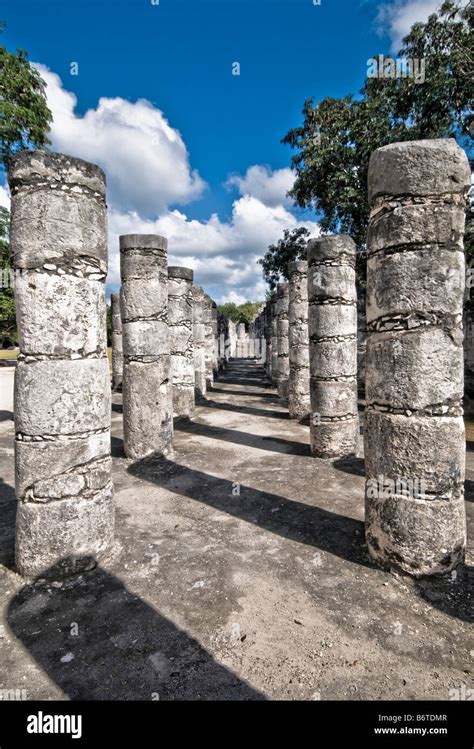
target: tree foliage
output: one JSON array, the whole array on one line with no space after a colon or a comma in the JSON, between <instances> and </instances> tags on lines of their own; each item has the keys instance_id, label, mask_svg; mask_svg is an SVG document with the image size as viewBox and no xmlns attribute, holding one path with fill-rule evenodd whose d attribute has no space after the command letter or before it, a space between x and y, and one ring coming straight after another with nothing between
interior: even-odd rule
<instances>
[{"instance_id":1,"label":"tree foliage","mask_svg":"<svg viewBox=\"0 0 474 749\"><path fill-rule=\"evenodd\" d=\"M45 83L40 74L29 62L27 54L24 50L18 49L16 54L9 52L4 46L0 46L0 159L6 169L10 156L17 151L30 148L43 148L49 144L47 135L52 119L52 115L46 103Z\"/></svg>"},{"instance_id":2,"label":"tree foliage","mask_svg":"<svg viewBox=\"0 0 474 749\"><path fill-rule=\"evenodd\" d=\"M9 345L17 342L17 334L16 317L13 288L11 284L10 269L9 224L9 213L6 208L0 206L0 346Z\"/></svg>"},{"instance_id":3,"label":"tree foliage","mask_svg":"<svg viewBox=\"0 0 474 749\"><path fill-rule=\"evenodd\" d=\"M244 304L237 305L231 301L217 307L218 311L225 315L229 319L236 323L244 323L248 326L258 312L258 311L262 304L261 302L256 302L246 301Z\"/></svg>"},{"instance_id":4,"label":"tree foliage","mask_svg":"<svg viewBox=\"0 0 474 749\"><path fill-rule=\"evenodd\" d=\"M306 100L303 110L303 124L287 133L283 140L298 152L291 159L296 172L296 180L290 193L298 206L315 210L323 232L348 233L362 250L365 246L368 215L367 174L370 154L377 148L392 142L429 138L454 137L468 150L473 147L469 134L472 127L474 37L472 33L474 12L469 6L461 8L451 0L447 0L437 13L432 14L425 23L416 23L405 38L399 54L400 59L424 60L425 78L417 83L414 77L368 78L358 97L349 95L341 99L326 98L314 106L313 100ZM267 273L278 268L278 256ZM474 252L470 240L468 251Z\"/></svg>"},{"instance_id":5,"label":"tree foliage","mask_svg":"<svg viewBox=\"0 0 474 749\"><path fill-rule=\"evenodd\" d=\"M309 230L304 227L298 227L292 230L286 229L284 232L284 236L275 244L269 246L263 258L259 259L258 263L262 265L264 277L269 286L271 291L275 289L281 278L288 278L287 268L289 262L300 259L306 259L307 249L307 244L310 234Z\"/></svg>"}]
</instances>

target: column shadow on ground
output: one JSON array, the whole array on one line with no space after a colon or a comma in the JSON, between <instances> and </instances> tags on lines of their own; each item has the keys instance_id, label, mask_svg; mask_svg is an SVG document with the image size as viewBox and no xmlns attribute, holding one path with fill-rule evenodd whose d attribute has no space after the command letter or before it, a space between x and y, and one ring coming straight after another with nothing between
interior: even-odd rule
<instances>
[{"instance_id":1,"label":"column shadow on ground","mask_svg":"<svg viewBox=\"0 0 474 749\"><path fill-rule=\"evenodd\" d=\"M312 546L355 564L376 569L377 565L371 560L364 544L364 523L328 510L246 486L240 484L240 496L233 496L234 482L182 466L169 459L157 456L151 456L128 466L127 470L131 474L155 484L169 491L195 500L288 539ZM465 565L458 568L455 577L447 576L414 580L415 590L429 605L455 618L468 622L473 622L473 568Z\"/></svg>"},{"instance_id":2,"label":"column shadow on ground","mask_svg":"<svg viewBox=\"0 0 474 749\"><path fill-rule=\"evenodd\" d=\"M304 456L311 456L310 445L277 437L256 435L246 432L208 425L197 422L189 422L177 425L177 430L191 434L206 437L273 452Z\"/></svg>"},{"instance_id":3,"label":"column shadow on ground","mask_svg":"<svg viewBox=\"0 0 474 749\"><path fill-rule=\"evenodd\" d=\"M1 520L0 525L0 564L9 569L14 569L15 538L15 530L17 505L15 489L5 482L0 477L0 516Z\"/></svg>"},{"instance_id":4,"label":"column shadow on ground","mask_svg":"<svg viewBox=\"0 0 474 749\"><path fill-rule=\"evenodd\" d=\"M234 482L186 467L164 457L151 456L131 464L127 469L130 474L159 486L169 491L192 499L246 521L285 538L321 549L351 562L365 566L373 566L362 546L364 539L364 523L318 507L240 484L240 496L233 496Z\"/></svg>"},{"instance_id":5,"label":"column shadow on ground","mask_svg":"<svg viewBox=\"0 0 474 749\"><path fill-rule=\"evenodd\" d=\"M213 408L237 413L253 415L269 418L276 418L286 420L288 420L289 417L287 412L262 409L255 408L251 406L239 406L234 404L206 399L202 404L205 407Z\"/></svg>"},{"instance_id":6,"label":"column shadow on ground","mask_svg":"<svg viewBox=\"0 0 474 749\"><path fill-rule=\"evenodd\" d=\"M212 655L193 638L125 587L122 581L102 568L98 567L82 576L62 581L60 587L51 586L43 577L56 577L55 568L50 568L42 578L24 586L13 598L8 608L8 623L11 630L45 672L70 699L77 700L250 700L261 700L266 698L231 671L216 662Z\"/></svg>"}]
</instances>

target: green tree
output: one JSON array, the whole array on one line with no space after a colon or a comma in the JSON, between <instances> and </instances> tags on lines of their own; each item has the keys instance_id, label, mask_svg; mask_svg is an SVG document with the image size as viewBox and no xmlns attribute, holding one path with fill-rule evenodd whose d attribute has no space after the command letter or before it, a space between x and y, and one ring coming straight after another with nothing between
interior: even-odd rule
<instances>
[{"instance_id":1,"label":"green tree","mask_svg":"<svg viewBox=\"0 0 474 749\"><path fill-rule=\"evenodd\" d=\"M262 304L261 302L255 302L247 301L240 305L230 302L221 305L216 309L235 323L244 323L248 326L257 313Z\"/></svg>"},{"instance_id":2,"label":"green tree","mask_svg":"<svg viewBox=\"0 0 474 749\"><path fill-rule=\"evenodd\" d=\"M288 279L288 263L298 259L306 259L307 245L310 234L309 230L304 227L298 227L292 230L286 229L283 237L275 244L269 245L264 257L259 259L257 262L262 265L264 278L269 285L271 292L275 289L281 278Z\"/></svg>"},{"instance_id":3,"label":"green tree","mask_svg":"<svg viewBox=\"0 0 474 749\"><path fill-rule=\"evenodd\" d=\"M46 103L45 83L38 71L29 63L27 54L24 50L18 49L16 54L9 52L4 46L0 46L0 160L7 169L9 157L17 151L30 148L43 148L49 144L47 135L52 119L52 115Z\"/></svg>"},{"instance_id":4,"label":"green tree","mask_svg":"<svg viewBox=\"0 0 474 749\"><path fill-rule=\"evenodd\" d=\"M377 148L392 142L425 138L454 137L468 150L473 147L469 135L472 126L474 38L472 33L474 13L468 6L462 9L451 0L447 0L437 13L432 14L426 23L416 23L405 38L398 58L424 61L425 76L424 83L412 77L382 78L368 78L357 99L350 95L341 99L327 98L315 105L311 99L304 103L302 125L288 132L282 141L298 151L291 160L296 172L296 180L290 193L298 206L315 210L323 232L349 233L361 251L365 248L368 214L367 173L370 154ZM467 251L474 252L471 239Z\"/></svg>"},{"instance_id":5,"label":"green tree","mask_svg":"<svg viewBox=\"0 0 474 749\"><path fill-rule=\"evenodd\" d=\"M9 223L9 213L6 208L0 206L0 346L10 345L17 342L17 332L15 306L13 288L11 283L10 266Z\"/></svg>"}]
</instances>

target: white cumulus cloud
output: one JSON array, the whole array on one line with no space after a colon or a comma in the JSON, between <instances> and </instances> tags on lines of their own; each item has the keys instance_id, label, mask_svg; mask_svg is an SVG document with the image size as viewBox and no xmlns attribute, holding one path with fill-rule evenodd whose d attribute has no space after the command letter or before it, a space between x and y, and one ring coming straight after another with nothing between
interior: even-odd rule
<instances>
[{"instance_id":1,"label":"white cumulus cloud","mask_svg":"<svg viewBox=\"0 0 474 749\"><path fill-rule=\"evenodd\" d=\"M229 220L224 221L215 213L205 220L191 219L180 206L198 198L207 185L190 165L188 152L180 133L170 125L161 111L144 99L133 103L120 98L100 98L97 105L81 116L76 113L76 96L65 89L59 77L43 65L36 64L47 84L47 97L54 119L50 135L53 149L97 163L103 168L107 176L109 268L107 283L109 292L120 286L119 235L133 233L151 233L167 236L169 264L190 267L195 271L195 279L218 303L264 300L266 288L258 260L270 245L282 237L284 230L305 225L314 237L320 233L318 223L310 221L299 222L290 210L291 203L285 195L294 182L294 175L289 168L273 170L267 165L251 165L243 175L231 175L226 184L238 190ZM0 185L0 205L8 205L8 190Z\"/></svg>"},{"instance_id":2,"label":"white cumulus cloud","mask_svg":"<svg viewBox=\"0 0 474 749\"><path fill-rule=\"evenodd\" d=\"M267 165L254 165L248 168L244 176L238 175L233 175L228 179L227 184L230 187L236 187L239 191L241 195L248 195L256 198L265 205L271 207L275 207L279 205L291 205L291 199L287 198L287 193L293 186L295 175L290 168L284 168L273 171Z\"/></svg>"},{"instance_id":3,"label":"white cumulus cloud","mask_svg":"<svg viewBox=\"0 0 474 749\"><path fill-rule=\"evenodd\" d=\"M53 149L97 163L106 171L108 186L108 199L114 206L126 210L135 210L145 215L160 215L169 205L188 203L201 195L206 185L197 172L191 170L187 150L179 131L171 127L162 112L144 98L132 103L120 97L110 98L100 98L95 109L90 109L82 116L75 113L77 102L76 95L64 89L60 77L41 64L36 65L47 85L47 100L53 115L53 120L50 136Z\"/></svg>"},{"instance_id":4,"label":"white cumulus cloud","mask_svg":"<svg viewBox=\"0 0 474 749\"><path fill-rule=\"evenodd\" d=\"M432 13L434 13L440 6L443 0L395 0L395 2L389 3L384 3L379 7L377 15L376 22L378 29L381 34L386 35L391 39L391 44L392 52L398 53L402 45L402 40L409 32L412 26L417 22L425 22Z\"/></svg>"}]
</instances>

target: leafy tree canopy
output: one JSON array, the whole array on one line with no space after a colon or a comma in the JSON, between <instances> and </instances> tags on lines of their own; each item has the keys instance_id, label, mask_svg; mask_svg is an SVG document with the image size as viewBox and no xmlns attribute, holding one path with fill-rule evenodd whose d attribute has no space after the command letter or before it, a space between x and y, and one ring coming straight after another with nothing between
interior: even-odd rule
<instances>
[{"instance_id":1,"label":"leafy tree canopy","mask_svg":"<svg viewBox=\"0 0 474 749\"><path fill-rule=\"evenodd\" d=\"M291 160L296 172L296 180L290 193L298 206L315 210L323 232L348 233L362 251L365 247L368 216L367 173L370 154L377 148L392 142L429 138L454 137L469 152L473 145L469 135L473 125L473 110L474 10L468 5L462 9L453 0L448 0L424 23L416 23L405 38L397 59L416 61L425 74L417 77L369 77L357 98L350 95L340 99L329 97L314 105L313 100L306 100L303 110L303 124L287 133L283 141L297 151ZM272 287L278 274L284 275L284 265L289 254L288 237L270 249L262 262L265 277ZM469 253L474 254L471 213L466 234L466 245Z\"/></svg>"},{"instance_id":2,"label":"leafy tree canopy","mask_svg":"<svg viewBox=\"0 0 474 749\"><path fill-rule=\"evenodd\" d=\"M286 229L284 232L284 236L275 244L270 245L263 258L259 259L258 263L262 265L264 278L269 285L271 292L275 289L281 278L288 278L287 268L289 262L299 259L306 259L307 243L310 236L309 230L304 227L298 227L292 230Z\"/></svg>"},{"instance_id":3,"label":"leafy tree canopy","mask_svg":"<svg viewBox=\"0 0 474 749\"><path fill-rule=\"evenodd\" d=\"M236 323L244 323L248 326L257 313L262 304L261 302L256 302L246 301L245 303L238 305L232 302L229 302L217 307L218 311L225 315L229 319Z\"/></svg>"},{"instance_id":4,"label":"leafy tree canopy","mask_svg":"<svg viewBox=\"0 0 474 749\"><path fill-rule=\"evenodd\" d=\"M17 151L29 148L43 148L49 144L47 135L52 119L52 115L46 103L45 83L38 71L31 65L24 50L18 49L16 54L9 52L4 46L0 46L0 161L6 169L9 157Z\"/></svg>"}]
</instances>

